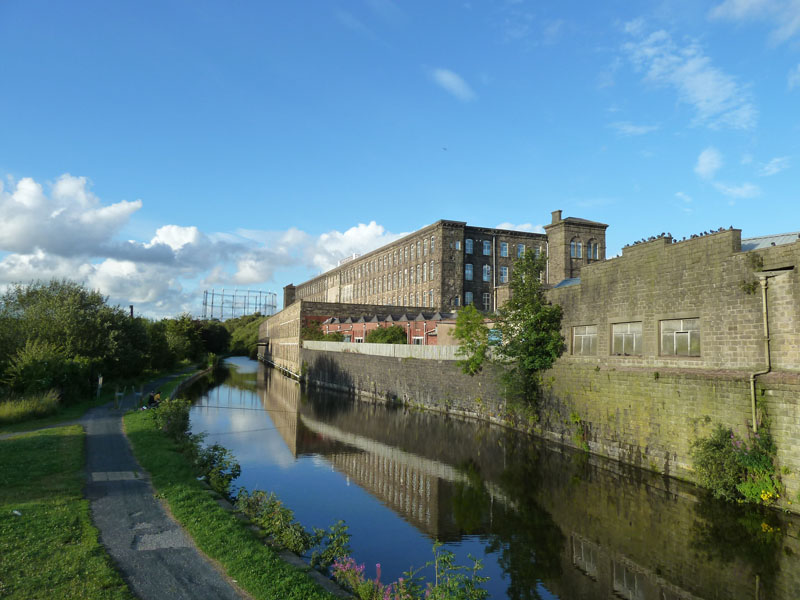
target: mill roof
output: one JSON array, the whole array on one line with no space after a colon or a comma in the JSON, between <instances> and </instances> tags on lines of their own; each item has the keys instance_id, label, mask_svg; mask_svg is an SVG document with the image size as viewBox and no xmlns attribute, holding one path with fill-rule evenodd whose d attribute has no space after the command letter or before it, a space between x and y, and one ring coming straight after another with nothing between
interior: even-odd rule
<instances>
[{"instance_id":1,"label":"mill roof","mask_svg":"<svg viewBox=\"0 0 800 600\"><path fill-rule=\"evenodd\" d=\"M743 239L741 245L742 251L748 251L787 244L795 242L800 238L800 232L777 234L755 237Z\"/></svg>"}]
</instances>

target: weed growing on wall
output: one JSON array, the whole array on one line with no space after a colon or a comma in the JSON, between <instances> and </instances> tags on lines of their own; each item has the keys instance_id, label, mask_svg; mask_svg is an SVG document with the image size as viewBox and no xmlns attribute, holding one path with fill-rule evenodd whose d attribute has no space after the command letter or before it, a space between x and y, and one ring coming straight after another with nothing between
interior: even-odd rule
<instances>
[{"instance_id":1,"label":"weed growing on wall","mask_svg":"<svg viewBox=\"0 0 800 600\"><path fill-rule=\"evenodd\" d=\"M715 497L732 501L756 503L768 505L773 503L779 498L782 488L780 477L775 467L776 447L768 429L764 428L758 433L750 433L746 440L735 435L730 428L717 425L709 437L696 440L692 445L691 456L701 484L709 489Z\"/></svg>"}]
</instances>

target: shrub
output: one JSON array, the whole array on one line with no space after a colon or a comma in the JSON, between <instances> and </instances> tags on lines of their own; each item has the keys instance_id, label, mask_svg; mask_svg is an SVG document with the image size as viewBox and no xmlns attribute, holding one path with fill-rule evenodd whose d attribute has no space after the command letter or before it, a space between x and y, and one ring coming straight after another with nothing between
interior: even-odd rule
<instances>
[{"instance_id":1,"label":"shrub","mask_svg":"<svg viewBox=\"0 0 800 600\"><path fill-rule=\"evenodd\" d=\"M190 401L181 398L167 399L161 401L160 405L152 410L152 413L156 426L170 438L177 442L183 441L186 438L189 425L189 413Z\"/></svg>"},{"instance_id":2,"label":"shrub","mask_svg":"<svg viewBox=\"0 0 800 600\"><path fill-rule=\"evenodd\" d=\"M364 341L368 343L407 344L407 337L406 332L399 324L384 328L378 328L368 332Z\"/></svg>"},{"instance_id":3,"label":"shrub","mask_svg":"<svg viewBox=\"0 0 800 600\"><path fill-rule=\"evenodd\" d=\"M251 493L242 487L237 495L236 508L272 538L273 543L302 556L314 549L311 555L311 565L321 571L326 572L336 560L346 556L350 553L348 528L342 520L338 521L327 530L315 528L309 533L294 517L294 513L279 500L275 494L257 490Z\"/></svg>"},{"instance_id":4,"label":"shrub","mask_svg":"<svg viewBox=\"0 0 800 600\"><path fill-rule=\"evenodd\" d=\"M770 504L779 497L782 487L774 462L776 448L769 432L765 429L758 433L751 434L746 441L733 434L732 429L717 425L710 437L696 440L693 444L691 454L701 484L709 489L714 497L734 501Z\"/></svg>"},{"instance_id":5,"label":"shrub","mask_svg":"<svg viewBox=\"0 0 800 600\"><path fill-rule=\"evenodd\" d=\"M65 356L61 348L52 343L29 339L13 356L6 371L5 380L11 390L20 395L39 395L55 389L66 403L77 400L84 396L91 394L91 362L83 357L69 358Z\"/></svg>"},{"instance_id":6,"label":"shrub","mask_svg":"<svg viewBox=\"0 0 800 600\"><path fill-rule=\"evenodd\" d=\"M199 475L204 476L212 489L227 497L231 497L231 486L233 481L241 475L240 465L231 451L216 443L211 446L198 448L194 462ZM201 444L202 437L198 436L193 436L196 445Z\"/></svg>"}]
</instances>

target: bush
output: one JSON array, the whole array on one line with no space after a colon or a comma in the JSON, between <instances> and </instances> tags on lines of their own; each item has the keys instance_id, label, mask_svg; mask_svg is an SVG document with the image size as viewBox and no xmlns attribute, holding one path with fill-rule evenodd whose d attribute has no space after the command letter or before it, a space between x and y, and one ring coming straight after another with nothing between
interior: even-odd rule
<instances>
[{"instance_id":1,"label":"bush","mask_svg":"<svg viewBox=\"0 0 800 600\"><path fill-rule=\"evenodd\" d=\"M189 425L189 415L190 401L181 398L167 399L161 401L157 408L152 409L153 418L157 427L173 440L177 442L185 441Z\"/></svg>"},{"instance_id":2,"label":"bush","mask_svg":"<svg viewBox=\"0 0 800 600\"><path fill-rule=\"evenodd\" d=\"M701 484L709 489L714 497L731 501L771 504L779 497L782 486L774 464L776 448L769 432L765 428L759 433L752 433L746 441L739 438L729 429L718 424L710 437L696 440L692 445L691 456Z\"/></svg>"},{"instance_id":3,"label":"bush","mask_svg":"<svg viewBox=\"0 0 800 600\"><path fill-rule=\"evenodd\" d=\"M330 566L350 553L348 528L342 520L338 521L327 530L315 528L309 533L294 517L294 513L279 500L275 494L257 490L251 493L241 487L236 502L236 509L241 512L271 537L274 543L299 555L307 555L309 550L314 549L311 555L311 566L325 573Z\"/></svg>"},{"instance_id":4,"label":"bush","mask_svg":"<svg viewBox=\"0 0 800 600\"><path fill-rule=\"evenodd\" d=\"M399 325L395 325L385 328L378 328L368 332L364 341L368 343L406 344L407 344L407 335L405 330Z\"/></svg>"},{"instance_id":5,"label":"bush","mask_svg":"<svg viewBox=\"0 0 800 600\"><path fill-rule=\"evenodd\" d=\"M91 361L83 357L67 358L61 348L52 343L29 339L16 353L12 358L5 374L5 382L13 392L19 395L39 395L55 390L67 404L92 393L91 376Z\"/></svg>"},{"instance_id":6,"label":"bush","mask_svg":"<svg viewBox=\"0 0 800 600\"><path fill-rule=\"evenodd\" d=\"M199 475L204 476L212 489L227 497L231 497L231 486L233 481L241 475L240 465L231 451L216 443L211 446L198 448L194 463ZM194 436L198 445L201 443L202 438Z\"/></svg>"}]
</instances>

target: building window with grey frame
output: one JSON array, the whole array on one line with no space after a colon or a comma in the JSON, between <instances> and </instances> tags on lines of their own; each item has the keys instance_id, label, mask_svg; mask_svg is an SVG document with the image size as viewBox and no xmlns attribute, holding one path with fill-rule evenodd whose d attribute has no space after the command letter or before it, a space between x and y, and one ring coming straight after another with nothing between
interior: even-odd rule
<instances>
[{"instance_id":1,"label":"building window with grey frame","mask_svg":"<svg viewBox=\"0 0 800 600\"><path fill-rule=\"evenodd\" d=\"M465 242L465 253L468 254L473 254L473 240L471 239L466 239Z\"/></svg>"},{"instance_id":2,"label":"building window with grey frame","mask_svg":"<svg viewBox=\"0 0 800 600\"><path fill-rule=\"evenodd\" d=\"M573 327L573 334L572 355L596 355L597 345L597 325L585 325Z\"/></svg>"},{"instance_id":3,"label":"building window with grey frame","mask_svg":"<svg viewBox=\"0 0 800 600\"><path fill-rule=\"evenodd\" d=\"M508 257L508 243L506 242L501 242L500 245L500 256L503 257Z\"/></svg>"},{"instance_id":4,"label":"building window with grey frame","mask_svg":"<svg viewBox=\"0 0 800 600\"><path fill-rule=\"evenodd\" d=\"M489 293L483 293L483 309L488 312L491 308L491 294Z\"/></svg>"},{"instance_id":5,"label":"building window with grey frame","mask_svg":"<svg viewBox=\"0 0 800 600\"><path fill-rule=\"evenodd\" d=\"M473 303L473 293L470 291L466 291L464 295L464 304L465 306L469 305Z\"/></svg>"},{"instance_id":6,"label":"building window with grey frame","mask_svg":"<svg viewBox=\"0 0 800 600\"><path fill-rule=\"evenodd\" d=\"M483 255L487 256L491 255L491 242L487 240L486 240L484 241L483 242Z\"/></svg>"},{"instance_id":7,"label":"building window with grey frame","mask_svg":"<svg viewBox=\"0 0 800 600\"><path fill-rule=\"evenodd\" d=\"M461 242L460 240L456 240L455 243L455 249L457 250L461 250Z\"/></svg>"},{"instance_id":8,"label":"building window with grey frame","mask_svg":"<svg viewBox=\"0 0 800 600\"><path fill-rule=\"evenodd\" d=\"M468 263L466 264L465 265L465 280L468 281L472 281L473 279L473 265Z\"/></svg>"},{"instance_id":9,"label":"building window with grey frame","mask_svg":"<svg viewBox=\"0 0 800 600\"><path fill-rule=\"evenodd\" d=\"M506 266L502 266L499 268L500 272L499 276L500 278L500 283L508 283L508 267Z\"/></svg>"},{"instance_id":10,"label":"building window with grey frame","mask_svg":"<svg viewBox=\"0 0 800 600\"><path fill-rule=\"evenodd\" d=\"M642 356L642 322L630 322L628 323L618 323L612 324L612 349L611 354L621 356Z\"/></svg>"},{"instance_id":11,"label":"building window with grey frame","mask_svg":"<svg viewBox=\"0 0 800 600\"><path fill-rule=\"evenodd\" d=\"M580 239L574 238L570 243L570 258L582 258L582 244Z\"/></svg>"},{"instance_id":12,"label":"building window with grey frame","mask_svg":"<svg viewBox=\"0 0 800 600\"><path fill-rule=\"evenodd\" d=\"M686 318L684 319L675 319L663 320L660 322L661 342L661 355L668 356L679 356L700 357L700 341L701 331L699 318Z\"/></svg>"},{"instance_id":13,"label":"building window with grey frame","mask_svg":"<svg viewBox=\"0 0 800 600\"><path fill-rule=\"evenodd\" d=\"M599 260L599 245L596 239L592 239L587 242L587 258L591 260Z\"/></svg>"},{"instance_id":14,"label":"building window with grey frame","mask_svg":"<svg viewBox=\"0 0 800 600\"><path fill-rule=\"evenodd\" d=\"M525 250L525 245L523 244L517 244L517 258L521 258L524 256Z\"/></svg>"},{"instance_id":15,"label":"building window with grey frame","mask_svg":"<svg viewBox=\"0 0 800 600\"><path fill-rule=\"evenodd\" d=\"M482 271L483 271L483 275L482 277L484 282L489 282L491 279L491 266L489 265L484 265Z\"/></svg>"}]
</instances>

